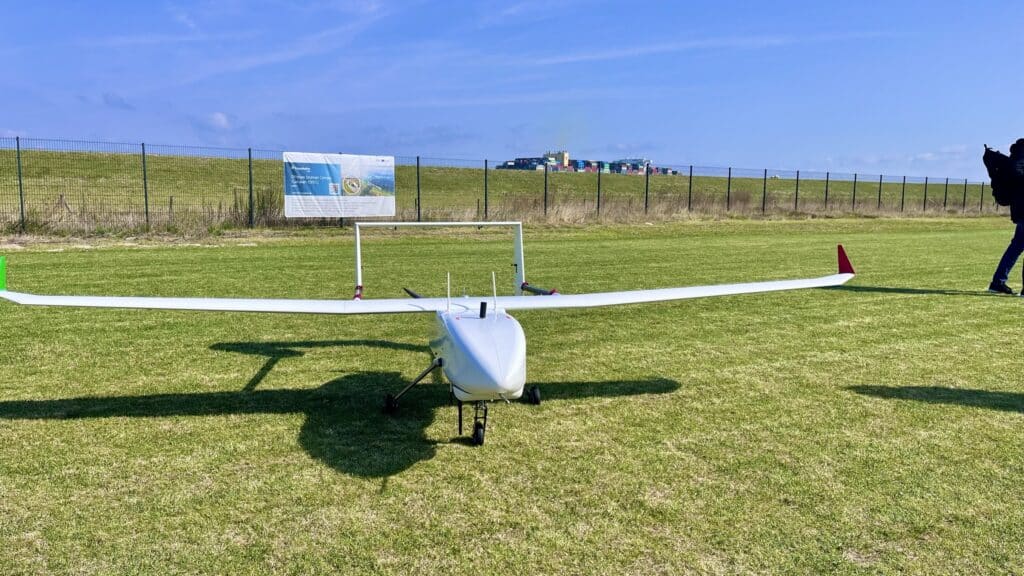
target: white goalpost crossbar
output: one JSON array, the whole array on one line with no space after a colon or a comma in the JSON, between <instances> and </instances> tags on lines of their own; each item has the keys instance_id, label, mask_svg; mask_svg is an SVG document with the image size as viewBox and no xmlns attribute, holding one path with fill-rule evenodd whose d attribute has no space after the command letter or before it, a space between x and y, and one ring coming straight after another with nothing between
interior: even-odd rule
<instances>
[{"instance_id":1,"label":"white goalpost crossbar","mask_svg":"<svg viewBox=\"0 0 1024 576\"><path fill-rule=\"evenodd\" d=\"M355 263L356 285L354 299L361 299L363 295L363 290L361 246L361 228L431 227L512 227L514 232L513 245L513 265L515 269L515 279L514 294L520 296L523 292L523 287L526 283L521 222L510 221L496 222L488 221L486 222L358 222L354 223L355 237Z\"/></svg>"}]
</instances>

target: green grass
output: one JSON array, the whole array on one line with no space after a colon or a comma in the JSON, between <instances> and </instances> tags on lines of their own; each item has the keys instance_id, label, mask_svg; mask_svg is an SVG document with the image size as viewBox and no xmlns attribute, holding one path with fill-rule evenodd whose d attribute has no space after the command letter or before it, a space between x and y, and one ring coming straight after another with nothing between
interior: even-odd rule
<instances>
[{"instance_id":1,"label":"green grass","mask_svg":"<svg viewBox=\"0 0 1024 576\"><path fill-rule=\"evenodd\" d=\"M598 212L598 175L591 173L549 173L546 213L543 172L492 169L487 172L487 198L484 194L483 162L430 160L423 163L419 174L420 216L428 220L460 220L487 217L554 222L628 221L674 219L691 214L720 216L726 214L740 215L791 214L844 215L977 213L996 211L986 187L974 182L965 189L962 181L931 180L926 191L924 181L889 179L879 185L878 176L860 175L855 195L853 181L804 172L798 186L794 173L767 174L757 170L734 170L730 181L725 170L716 176L702 175L699 168L691 183L686 169L678 175L654 175L650 177L645 214L645 178L635 175L601 174L601 206ZM141 154L27 150L22 152L22 182L28 227L37 231L94 232L137 230L146 227L147 197L150 229L178 232L244 226L248 220L248 159L187 156L188 149L160 147L149 149L144 187ZM259 152L253 163L253 190L256 221L260 224L283 224L282 162ZM20 210L15 151L0 149L0 225L12 229L19 224ZM396 168L398 218L416 219L416 166L402 165Z\"/></svg>"},{"instance_id":2,"label":"green grass","mask_svg":"<svg viewBox=\"0 0 1024 576\"><path fill-rule=\"evenodd\" d=\"M982 293L1011 230L1002 219L837 220L692 222L629 226L526 229L527 276L534 284L574 292L815 276L835 270L835 243L843 241L859 274L849 287L590 310L517 313L528 337L528 380L543 387L543 405L494 405L486 445L477 449L458 441L445 386L435 383L412 389L396 418L381 415L381 399L426 366L431 319L424 316L340 317L26 308L0 303L0 573L232 573L534 574L829 573L949 574L1021 572L1024 553L1024 388L1019 379L1022 301ZM99 241L87 248L60 244L6 245L10 289L52 293L348 298L352 291L352 249L349 231L323 230L285 235L210 239L199 245ZM486 292L492 269L509 285L510 241L504 232L370 232L364 242L367 297L401 296L401 286L441 296L445 270L470 292Z\"/></svg>"}]
</instances>

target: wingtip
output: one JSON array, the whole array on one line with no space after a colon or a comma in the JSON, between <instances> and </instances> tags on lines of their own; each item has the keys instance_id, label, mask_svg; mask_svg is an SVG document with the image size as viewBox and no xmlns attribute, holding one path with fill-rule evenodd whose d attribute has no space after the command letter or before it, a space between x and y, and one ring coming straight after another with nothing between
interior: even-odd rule
<instances>
[{"instance_id":1,"label":"wingtip","mask_svg":"<svg viewBox=\"0 0 1024 576\"><path fill-rule=\"evenodd\" d=\"M838 257L839 274L855 274L855 272L846 253L842 244L837 245Z\"/></svg>"}]
</instances>

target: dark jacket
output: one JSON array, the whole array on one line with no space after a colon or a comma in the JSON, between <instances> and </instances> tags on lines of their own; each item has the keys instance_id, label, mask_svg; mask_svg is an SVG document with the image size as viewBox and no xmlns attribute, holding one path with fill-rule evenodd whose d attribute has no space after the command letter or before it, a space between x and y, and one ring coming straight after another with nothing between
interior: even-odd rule
<instances>
[{"instance_id":1,"label":"dark jacket","mask_svg":"<svg viewBox=\"0 0 1024 576\"><path fill-rule=\"evenodd\" d=\"M1013 193L1010 205L1011 220L1015 223L1024 223L1024 151L1015 151L1010 156L1010 164L1013 170Z\"/></svg>"}]
</instances>

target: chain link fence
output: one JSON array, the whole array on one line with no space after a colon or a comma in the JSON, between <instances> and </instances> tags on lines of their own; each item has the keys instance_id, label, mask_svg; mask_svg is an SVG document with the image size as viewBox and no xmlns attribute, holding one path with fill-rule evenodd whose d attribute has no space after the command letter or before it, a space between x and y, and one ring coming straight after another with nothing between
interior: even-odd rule
<instances>
[{"instance_id":1,"label":"chain link fence","mask_svg":"<svg viewBox=\"0 0 1024 576\"><path fill-rule=\"evenodd\" d=\"M700 166L674 164L643 167L618 174L607 169L572 171L543 166L535 170L516 170L485 160L397 156L396 160L396 219L405 221L499 219L566 222L615 221L682 217L688 214L718 216L734 214L747 216L801 214L928 215L951 214L974 215L1007 211L994 204L987 183L966 179ZM96 233L152 230L176 232L236 227L337 224L337 220L284 219L282 150L269 150L14 138L0 138L0 228L8 232Z\"/></svg>"}]
</instances>

